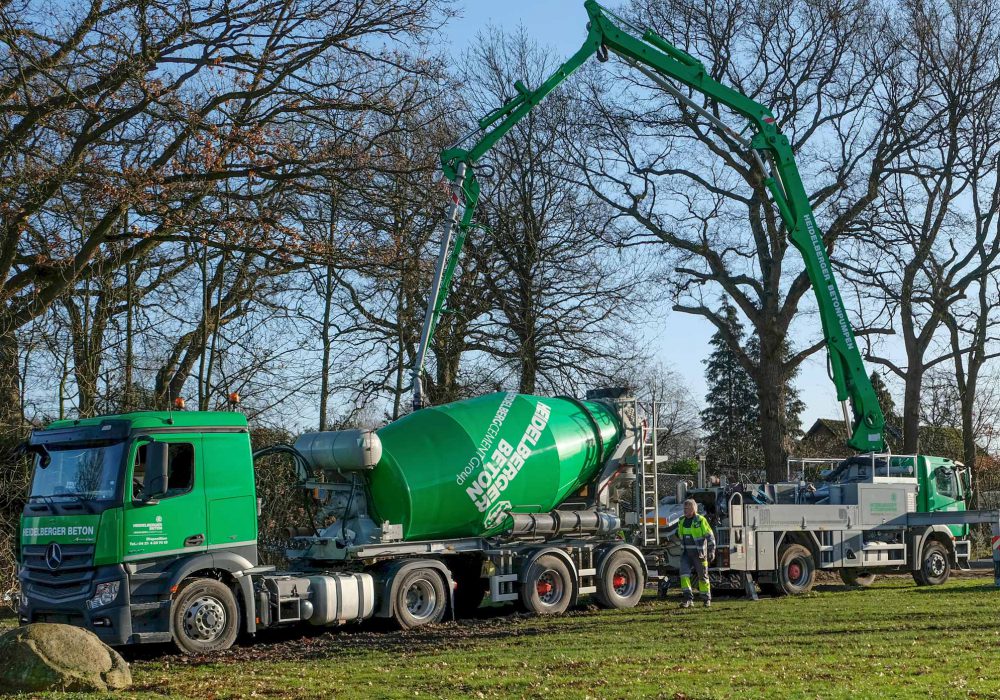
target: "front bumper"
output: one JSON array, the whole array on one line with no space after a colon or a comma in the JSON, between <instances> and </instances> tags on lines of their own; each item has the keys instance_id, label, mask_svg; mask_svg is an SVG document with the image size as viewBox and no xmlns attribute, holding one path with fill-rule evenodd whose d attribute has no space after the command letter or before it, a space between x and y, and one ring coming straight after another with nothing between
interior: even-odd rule
<instances>
[{"instance_id":1,"label":"front bumper","mask_svg":"<svg viewBox=\"0 0 1000 700\"><path fill-rule=\"evenodd\" d=\"M22 567L19 573L22 595L19 611L19 619L22 624L45 622L68 624L85 628L95 633L101 641L111 646L119 646L129 643L132 633L129 597L129 582L122 565L95 567L88 586L74 585L68 592L53 583L53 576L39 577L32 570ZM93 597L97 584L112 581L119 581L119 594L112 603L92 610L88 608L87 601Z\"/></svg>"}]
</instances>

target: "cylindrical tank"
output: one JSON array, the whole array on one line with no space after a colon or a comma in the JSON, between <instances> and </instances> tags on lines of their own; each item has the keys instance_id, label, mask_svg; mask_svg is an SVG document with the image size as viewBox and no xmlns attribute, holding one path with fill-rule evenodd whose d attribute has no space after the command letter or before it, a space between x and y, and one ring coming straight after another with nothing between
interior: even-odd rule
<instances>
[{"instance_id":1,"label":"cylindrical tank","mask_svg":"<svg viewBox=\"0 0 1000 700\"><path fill-rule=\"evenodd\" d=\"M405 540L481 536L503 531L506 513L542 513L550 511L589 481L599 470L619 440L620 427L613 409L601 403L506 393L500 393L423 409L384 426L378 433L384 453L373 471L368 473L371 503L377 520L401 524Z\"/></svg>"},{"instance_id":2,"label":"cylindrical tank","mask_svg":"<svg viewBox=\"0 0 1000 700\"><path fill-rule=\"evenodd\" d=\"M351 429L347 430L304 433L295 441L294 448L301 454L311 466L326 470L361 470L374 468L382 456L382 448L378 436L370 430Z\"/></svg>"}]
</instances>

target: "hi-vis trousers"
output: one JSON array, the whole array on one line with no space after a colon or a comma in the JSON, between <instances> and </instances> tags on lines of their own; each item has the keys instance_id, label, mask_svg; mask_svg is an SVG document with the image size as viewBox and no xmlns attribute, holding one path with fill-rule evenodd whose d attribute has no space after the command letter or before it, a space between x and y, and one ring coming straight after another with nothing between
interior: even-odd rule
<instances>
[{"instance_id":1,"label":"hi-vis trousers","mask_svg":"<svg viewBox=\"0 0 1000 700\"><path fill-rule=\"evenodd\" d=\"M680 584L682 594L685 600L694 600L694 595L691 583L691 574L696 573L699 594L706 600L711 600L711 594L708 573L708 560L697 550L689 550L685 549L682 554L680 564Z\"/></svg>"}]
</instances>

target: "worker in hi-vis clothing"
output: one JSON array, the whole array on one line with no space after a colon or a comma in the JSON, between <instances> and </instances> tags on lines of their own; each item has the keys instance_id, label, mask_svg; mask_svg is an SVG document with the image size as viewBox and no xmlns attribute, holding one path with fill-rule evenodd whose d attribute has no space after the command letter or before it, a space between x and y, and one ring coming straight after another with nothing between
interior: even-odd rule
<instances>
[{"instance_id":1,"label":"worker in hi-vis clothing","mask_svg":"<svg viewBox=\"0 0 1000 700\"><path fill-rule=\"evenodd\" d=\"M691 607L694 597L691 582L692 572L696 573L699 593L704 597L704 607L711 606L711 594L708 573L709 562L714 560L716 545L714 534L706 518L697 512L697 506L694 500L689 499L684 501L684 517L678 522L677 535L681 542L682 548L680 567L680 582L683 599L681 607L686 608Z\"/></svg>"}]
</instances>

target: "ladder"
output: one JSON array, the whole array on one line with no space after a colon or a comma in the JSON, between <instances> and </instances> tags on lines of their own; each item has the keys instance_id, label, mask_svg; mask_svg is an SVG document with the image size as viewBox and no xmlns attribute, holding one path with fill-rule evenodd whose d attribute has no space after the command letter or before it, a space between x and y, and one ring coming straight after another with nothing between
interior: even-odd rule
<instances>
[{"instance_id":1,"label":"ladder","mask_svg":"<svg viewBox=\"0 0 1000 700\"><path fill-rule=\"evenodd\" d=\"M656 404L652 403L647 427L640 427L638 433L639 443L638 456L638 499L641 523L642 540L643 546L660 545L660 530L658 512L658 504L659 498L657 468L657 415Z\"/></svg>"}]
</instances>

